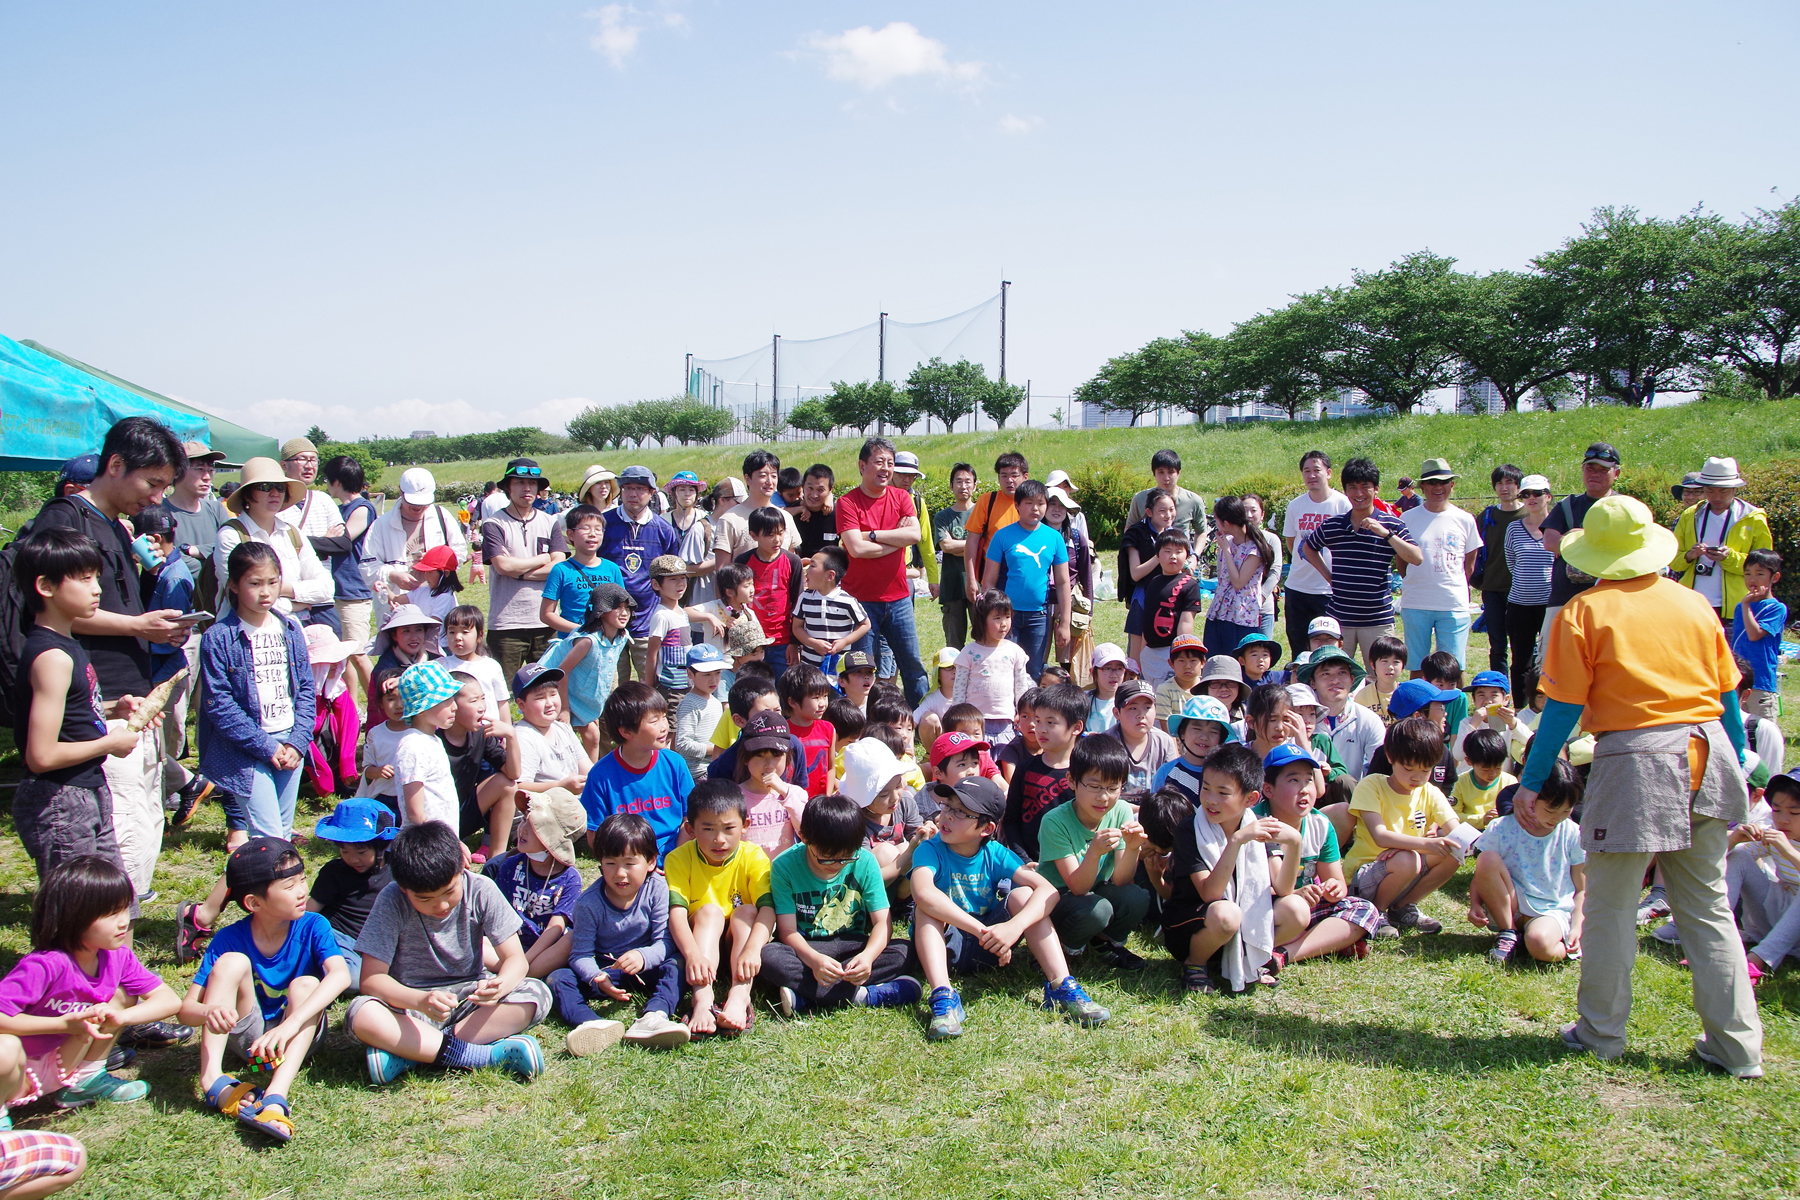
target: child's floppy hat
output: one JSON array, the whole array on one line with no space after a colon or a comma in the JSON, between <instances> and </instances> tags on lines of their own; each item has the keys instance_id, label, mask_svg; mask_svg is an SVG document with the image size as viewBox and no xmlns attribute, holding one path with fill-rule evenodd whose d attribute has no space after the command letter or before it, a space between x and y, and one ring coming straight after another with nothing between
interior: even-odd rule
<instances>
[{"instance_id":1,"label":"child's floppy hat","mask_svg":"<svg viewBox=\"0 0 1800 1200\"><path fill-rule=\"evenodd\" d=\"M325 625L308 625L305 629L309 661L312 666L323 666L339 664L363 650L359 644L341 640Z\"/></svg>"},{"instance_id":2,"label":"child's floppy hat","mask_svg":"<svg viewBox=\"0 0 1800 1200\"><path fill-rule=\"evenodd\" d=\"M1298 681L1310 687L1318 669L1329 663L1341 663L1351 671L1355 685L1360 686L1366 678L1367 672L1349 653L1338 647L1322 647L1316 651L1311 652L1305 662L1296 667L1295 674Z\"/></svg>"},{"instance_id":3,"label":"child's floppy hat","mask_svg":"<svg viewBox=\"0 0 1800 1200\"><path fill-rule=\"evenodd\" d=\"M552 788L533 796L526 817L539 840L556 862L572 866L575 861L574 833L586 828L587 816L576 794L562 788Z\"/></svg>"},{"instance_id":4,"label":"child's floppy hat","mask_svg":"<svg viewBox=\"0 0 1800 1200\"><path fill-rule=\"evenodd\" d=\"M592 589L589 600L588 612L596 615L620 608L635 610L635 601L628 591L619 585L609 582L601 582Z\"/></svg>"},{"instance_id":5,"label":"child's floppy hat","mask_svg":"<svg viewBox=\"0 0 1800 1200\"><path fill-rule=\"evenodd\" d=\"M313 834L316 838L336 843L357 844L375 841L391 841L399 832L393 812L377 799L354 797L340 802L329 816L316 824Z\"/></svg>"},{"instance_id":6,"label":"child's floppy hat","mask_svg":"<svg viewBox=\"0 0 1800 1200\"><path fill-rule=\"evenodd\" d=\"M1246 634L1231 652L1232 656L1240 659L1247 649L1260 645L1268 647L1271 654L1271 667L1280 662L1284 649L1280 642L1270 636L1259 631Z\"/></svg>"},{"instance_id":7,"label":"child's floppy hat","mask_svg":"<svg viewBox=\"0 0 1800 1200\"><path fill-rule=\"evenodd\" d=\"M1568 566L1599 579L1624 580L1656 573L1675 557L1678 544L1675 533L1657 524L1652 513L1642 502L1630 496L1612 495L1595 502L1588 511L1580 528L1568 532L1562 539L1558 551Z\"/></svg>"},{"instance_id":8,"label":"child's floppy hat","mask_svg":"<svg viewBox=\"0 0 1800 1200\"><path fill-rule=\"evenodd\" d=\"M565 673L561 668L545 667L541 662L526 663L515 673L511 686L513 698L522 700L529 691L538 686L557 683L565 678Z\"/></svg>"},{"instance_id":9,"label":"child's floppy hat","mask_svg":"<svg viewBox=\"0 0 1800 1200\"><path fill-rule=\"evenodd\" d=\"M951 731L939 735L933 742L929 760L934 767L941 763L947 758L969 750L988 750L992 746L989 742L960 731Z\"/></svg>"},{"instance_id":10,"label":"child's floppy hat","mask_svg":"<svg viewBox=\"0 0 1800 1200\"><path fill-rule=\"evenodd\" d=\"M1291 707L1296 708L1310 707L1317 708L1322 707L1312 688L1306 684L1292 683L1286 687Z\"/></svg>"},{"instance_id":11,"label":"child's floppy hat","mask_svg":"<svg viewBox=\"0 0 1800 1200\"><path fill-rule=\"evenodd\" d=\"M434 661L413 664L404 670L399 680L399 689L403 707L403 718L409 720L458 694L461 690L460 686L441 665Z\"/></svg>"},{"instance_id":12,"label":"child's floppy hat","mask_svg":"<svg viewBox=\"0 0 1800 1200\"><path fill-rule=\"evenodd\" d=\"M1229 712L1221 701L1214 696L1188 696L1179 708L1172 712L1166 721L1170 734L1179 738L1183 726L1190 721L1213 721L1224 729L1224 742L1236 742L1238 738L1232 726Z\"/></svg>"},{"instance_id":13,"label":"child's floppy hat","mask_svg":"<svg viewBox=\"0 0 1800 1200\"><path fill-rule=\"evenodd\" d=\"M863 808L867 808L877 795L891 781L905 772L905 766L887 745L878 738L863 737L850 745L844 753L844 771L839 790Z\"/></svg>"},{"instance_id":14,"label":"child's floppy hat","mask_svg":"<svg viewBox=\"0 0 1800 1200\"><path fill-rule=\"evenodd\" d=\"M687 653L686 665L689 669L704 672L720 672L728 665L723 654L715 647L705 642L690 647Z\"/></svg>"},{"instance_id":15,"label":"child's floppy hat","mask_svg":"<svg viewBox=\"0 0 1800 1200\"><path fill-rule=\"evenodd\" d=\"M755 652L771 644L772 640L763 630L759 620L737 622L731 625L727 637L727 653L734 658L741 657Z\"/></svg>"},{"instance_id":16,"label":"child's floppy hat","mask_svg":"<svg viewBox=\"0 0 1800 1200\"><path fill-rule=\"evenodd\" d=\"M1431 702L1449 703L1462 693L1458 691L1439 688L1422 679L1412 679L1401 683L1390 696L1388 706L1389 712L1397 719L1409 718L1422 710Z\"/></svg>"}]
</instances>

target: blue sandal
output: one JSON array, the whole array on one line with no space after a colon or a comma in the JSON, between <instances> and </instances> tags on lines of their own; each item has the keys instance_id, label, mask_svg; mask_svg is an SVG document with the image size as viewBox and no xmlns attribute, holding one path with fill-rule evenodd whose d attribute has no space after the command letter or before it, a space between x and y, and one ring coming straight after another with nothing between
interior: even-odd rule
<instances>
[{"instance_id":1,"label":"blue sandal","mask_svg":"<svg viewBox=\"0 0 1800 1200\"><path fill-rule=\"evenodd\" d=\"M238 1110L237 1119L240 1124L254 1129L284 1143L291 1140L294 1130L287 1098L278 1094L269 1094L254 1104L243 1104Z\"/></svg>"},{"instance_id":2,"label":"blue sandal","mask_svg":"<svg viewBox=\"0 0 1800 1200\"><path fill-rule=\"evenodd\" d=\"M206 1090L205 1099L208 1106L228 1117L236 1117L245 1104L253 1106L264 1098L262 1090L231 1075L223 1074Z\"/></svg>"}]
</instances>

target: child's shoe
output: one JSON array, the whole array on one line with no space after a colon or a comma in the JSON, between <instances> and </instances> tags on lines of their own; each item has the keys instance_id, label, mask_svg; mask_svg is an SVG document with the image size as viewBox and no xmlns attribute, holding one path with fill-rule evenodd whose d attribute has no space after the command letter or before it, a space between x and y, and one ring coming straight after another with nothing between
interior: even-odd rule
<instances>
[{"instance_id":1,"label":"child's shoe","mask_svg":"<svg viewBox=\"0 0 1800 1200\"><path fill-rule=\"evenodd\" d=\"M1096 943L1103 961L1112 969L1124 971L1142 969L1146 964L1146 960L1130 950L1125 943L1102 936Z\"/></svg>"},{"instance_id":2,"label":"child's shoe","mask_svg":"<svg viewBox=\"0 0 1800 1200\"><path fill-rule=\"evenodd\" d=\"M528 1034L520 1034L504 1038L492 1044L490 1066L514 1073L525 1079L529 1079L541 1074L544 1068L544 1060L541 1048L536 1038Z\"/></svg>"},{"instance_id":3,"label":"child's shoe","mask_svg":"<svg viewBox=\"0 0 1800 1200\"><path fill-rule=\"evenodd\" d=\"M1053 986L1046 981L1044 1008L1054 1011L1060 1010L1083 1025L1090 1027L1101 1025L1110 1019L1109 1011L1092 1000L1072 976L1065 976L1061 982Z\"/></svg>"},{"instance_id":4,"label":"child's shoe","mask_svg":"<svg viewBox=\"0 0 1800 1200\"><path fill-rule=\"evenodd\" d=\"M778 989L778 1009L783 1017L792 1018L802 1013L807 1009L808 1005L804 997L800 996L794 989L783 986Z\"/></svg>"},{"instance_id":5,"label":"child's shoe","mask_svg":"<svg viewBox=\"0 0 1800 1200\"><path fill-rule=\"evenodd\" d=\"M203 954L203 943L212 936L213 930L199 924L196 916L199 906L198 902L184 902L178 906L177 940L175 949L178 963L183 965L198 960Z\"/></svg>"},{"instance_id":6,"label":"child's shoe","mask_svg":"<svg viewBox=\"0 0 1800 1200\"><path fill-rule=\"evenodd\" d=\"M1651 935L1655 940L1668 945L1680 945L1680 935L1675 923L1672 919L1654 929Z\"/></svg>"},{"instance_id":7,"label":"child's shoe","mask_svg":"<svg viewBox=\"0 0 1800 1200\"><path fill-rule=\"evenodd\" d=\"M1519 943L1519 936L1517 930L1507 929L1497 933L1495 945L1489 950L1489 957L1502 964L1508 963Z\"/></svg>"},{"instance_id":8,"label":"child's shoe","mask_svg":"<svg viewBox=\"0 0 1800 1200\"><path fill-rule=\"evenodd\" d=\"M943 1040L960 1036L963 1032L964 1010L958 993L951 987L940 987L933 990L930 999L932 1015L927 1032L928 1040Z\"/></svg>"},{"instance_id":9,"label":"child's shoe","mask_svg":"<svg viewBox=\"0 0 1800 1200\"><path fill-rule=\"evenodd\" d=\"M1436 934L1442 932L1442 924L1437 919L1424 915L1416 904L1403 904L1390 909L1386 918L1397 930L1404 931L1409 929L1424 934Z\"/></svg>"},{"instance_id":10,"label":"child's shoe","mask_svg":"<svg viewBox=\"0 0 1800 1200\"><path fill-rule=\"evenodd\" d=\"M1184 995L1215 995L1219 989L1207 966L1182 963L1182 986Z\"/></svg>"},{"instance_id":11,"label":"child's shoe","mask_svg":"<svg viewBox=\"0 0 1800 1200\"><path fill-rule=\"evenodd\" d=\"M142 1049L163 1049L191 1044L198 1038L198 1030L172 1021L160 1021L126 1026L118 1036L118 1045Z\"/></svg>"},{"instance_id":12,"label":"child's shoe","mask_svg":"<svg viewBox=\"0 0 1800 1200\"><path fill-rule=\"evenodd\" d=\"M1640 926L1646 925L1660 917L1669 916L1671 908L1662 889L1653 887L1638 906L1636 914L1636 923Z\"/></svg>"},{"instance_id":13,"label":"child's shoe","mask_svg":"<svg viewBox=\"0 0 1800 1200\"><path fill-rule=\"evenodd\" d=\"M58 1108L69 1109L81 1107L103 1100L115 1103L125 1103L144 1099L149 1094L150 1086L142 1081L127 1081L102 1070L80 1085L63 1088L51 1098Z\"/></svg>"},{"instance_id":14,"label":"child's shoe","mask_svg":"<svg viewBox=\"0 0 1800 1200\"><path fill-rule=\"evenodd\" d=\"M1389 920L1385 913L1380 918L1378 925L1371 937L1381 939L1397 939L1400 935L1400 931Z\"/></svg>"},{"instance_id":15,"label":"child's shoe","mask_svg":"<svg viewBox=\"0 0 1800 1200\"><path fill-rule=\"evenodd\" d=\"M658 1010L649 1010L639 1017L625 1034L624 1039L628 1044L650 1049L671 1049L688 1043L693 1036L685 1024Z\"/></svg>"},{"instance_id":16,"label":"child's shoe","mask_svg":"<svg viewBox=\"0 0 1800 1200\"><path fill-rule=\"evenodd\" d=\"M907 976L902 976L888 982L857 988L853 1002L860 1006L875 1008L902 1007L916 1003L923 994L923 986L917 979Z\"/></svg>"},{"instance_id":17,"label":"child's shoe","mask_svg":"<svg viewBox=\"0 0 1800 1200\"><path fill-rule=\"evenodd\" d=\"M237 1118L239 1123L283 1143L290 1142L295 1131L287 1100L284 1096L274 1094L266 1096L255 1104L245 1103L239 1107Z\"/></svg>"},{"instance_id":18,"label":"child's shoe","mask_svg":"<svg viewBox=\"0 0 1800 1200\"><path fill-rule=\"evenodd\" d=\"M617 1020L596 1019L585 1022L577 1026L567 1035L566 1050L573 1057L584 1057L597 1053L618 1043L625 1033L625 1026Z\"/></svg>"},{"instance_id":19,"label":"child's shoe","mask_svg":"<svg viewBox=\"0 0 1800 1200\"><path fill-rule=\"evenodd\" d=\"M392 1083L416 1065L413 1061L370 1045L365 1051L365 1063L371 1083L375 1085L383 1085Z\"/></svg>"}]
</instances>

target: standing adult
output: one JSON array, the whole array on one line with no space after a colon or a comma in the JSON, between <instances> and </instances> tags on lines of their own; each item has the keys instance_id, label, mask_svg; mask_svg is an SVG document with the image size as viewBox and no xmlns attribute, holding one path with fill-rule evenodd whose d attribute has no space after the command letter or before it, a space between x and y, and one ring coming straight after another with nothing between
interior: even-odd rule
<instances>
[{"instance_id":1,"label":"standing adult","mask_svg":"<svg viewBox=\"0 0 1800 1200\"><path fill-rule=\"evenodd\" d=\"M1744 581L1745 556L1752 550L1775 548L1765 511L1737 497L1744 483L1733 457L1709 457L1698 476L1705 500L1685 511L1676 526L1677 550L1671 566L1683 583L1704 597L1726 626L1730 624L1747 588Z\"/></svg>"},{"instance_id":2,"label":"standing adult","mask_svg":"<svg viewBox=\"0 0 1800 1200\"><path fill-rule=\"evenodd\" d=\"M617 565L624 576L624 586L634 600L634 613L629 628L630 652L619 664L618 683L634 677L654 687L656 682L654 665L649 661L649 629L659 602L652 587L650 564L663 555L679 555L682 537L671 524L650 508L651 497L656 490L656 477L646 466L632 465L619 476L620 504L605 513L601 556ZM721 535L715 534L715 545Z\"/></svg>"},{"instance_id":3,"label":"standing adult","mask_svg":"<svg viewBox=\"0 0 1800 1200\"><path fill-rule=\"evenodd\" d=\"M200 580L202 571L212 558L220 528L230 515L213 492L212 481L217 465L224 457L224 452L212 450L198 442L188 442L182 446L187 455L188 469L164 495L159 506L174 515L176 547L188 561L195 578ZM190 677L196 673L199 634L196 630L191 637L193 651L189 656ZM215 598L205 597L209 605Z\"/></svg>"},{"instance_id":4,"label":"standing adult","mask_svg":"<svg viewBox=\"0 0 1800 1200\"><path fill-rule=\"evenodd\" d=\"M617 475L602 464L588 467L576 495L578 503L587 503L603 513L616 506L618 501Z\"/></svg>"},{"instance_id":5,"label":"standing adult","mask_svg":"<svg viewBox=\"0 0 1800 1200\"><path fill-rule=\"evenodd\" d=\"M971 604L979 597L984 569L986 545L998 531L1019 520L1013 496L1019 484L1027 478L1028 464L1023 454L1006 451L997 457L995 467L998 489L979 497L964 520L965 536L965 565L973 568L966 571L965 594Z\"/></svg>"},{"instance_id":6,"label":"standing adult","mask_svg":"<svg viewBox=\"0 0 1800 1200\"><path fill-rule=\"evenodd\" d=\"M716 599L716 573L718 565L713 549L715 534L712 523L698 506L699 496L706 490L706 483L692 471L681 471L672 476L666 487L672 504L665 518L681 538L679 555L688 566L689 584L683 600L684 606L700 606Z\"/></svg>"},{"instance_id":7,"label":"standing adult","mask_svg":"<svg viewBox=\"0 0 1800 1200\"><path fill-rule=\"evenodd\" d=\"M1505 550L1506 535L1510 525L1520 519L1524 509L1519 496L1523 472L1509 463L1493 468L1490 481L1496 495L1496 503L1485 507L1477 520L1483 546L1476 562L1476 577L1481 591L1481 609L1490 647L1490 669L1504 673L1508 670L1507 619L1506 607L1511 581Z\"/></svg>"},{"instance_id":8,"label":"standing adult","mask_svg":"<svg viewBox=\"0 0 1800 1200\"><path fill-rule=\"evenodd\" d=\"M894 486L903 488L913 500L915 513L922 530L931 523L922 492L917 490L926 476L915 452L899 451L895 455ZM912 567L922 571L931 596L935 599L940 595L940 572L936 554L928 542L922 539L909 553Z\"/></svg>"},{"instance_id":9,"label":"standing adult","mask_svg":"<svg viewBox=\"0 0 1800 1200\"><path fill-rule=\"evenodd\" d=\"M1592 585L1592 579L1583 575L1572 576L1559 551L1561 541L1570 531L1581 528L1586 513L1597 501L1613 494L1613 487L1621 471L1620 457L1616 449L1607 443L1599 442L1590 445L1584 454L1582 465L1583 492L1567 496L1554 506L1542 525L1545 548L1557 557L1552 569L1551 588L1539 644L1547 644L1550 626L1561 607L1576 594Z\"/></svg>"},{"instance_id":10,"label":"standing adult","mask_svg":"<svg viewBox=\"0 0 1800 1200\"><path fill-rule=\"evenodd\" d=\"M476 504L471 511L473 522L476 527L489 516L493 515L506 506L507 498L504 491L497 482L491 480L484 483L482 492Z\"/></svg>"},{"instance_id":11,"label":"standing adult","mask_svg":"<svg viewBox=\"0 0 1800 1200\"><path fill-rule=\"evenodd\" d=\"M1519 518L1508 525L1504 550L1511 582L1506 599L1505 637L1509 643L1511 663L1511 694L1516 699L1523 696L1525 679L1538 663L1538 644L1550 593L1554 556L1547 550L1542 526L1549 513L1553 499L1548 478L1535 474L1523 477L1519 493L1523 503ZM1489 637L1496 636L1490 625Z\"/></svg>"},{"instance_id":12,"label":"standing adult","mask_svg":"<svg viewBox=\"0 0 1800 1200\"><path fill-rule=\"evenodd\" d=\"M934 545L942 554L939 600L944 641L947 647L960 650L967 642L970 603L965 554L967 547L966 517L973 507L973 498L978 482L974 468L968 463L958 462L950 470L950 485L953 498L951 504L933 514L931 524Z\"/></svg>"},{"instance_id":13,"label":"standing adult","mask_svg":"<svg viewBox=\"0 0 1800 1200\"><path fill-rule=\"evenodd\" d=\"M1057 469L1050 472L1045 481L1046 489L1060 489L1070 496L1075 496L1079 489L1065 470ZM1071 513L1071 519L1083 538L1092 543L1085 512L1078 508Z\"/></svg>"},{"instance_id":14,"label":"standing adult","mask_svg":"<svg viewBox=\"0 0 1800 1200\"><path fill-rule=\"evenodd\" d=\"M540 465L529 457L510 460L500 482L508 498L507 507L483 522L481 542L484 560L491 571L487 639L506 679L510 680L520 667L541 657L548 648L552 631L541 615L543 583L556 563L568 556L562 521L534 505L546 485Z\"/></svg>"},{"instance_id":15,"label":"standing adult","mask_svg":"<svg viewBox=\"0 0 1800 1200\"><path fill-rule=\"evenodd\" d=\"M250 457L243 466L240 483L225 503L232 516L220 530L214 554L214 570L223 590L231 550L244 541L256 541L270 545L280 564L282 581L275 607L306 624L305 616L318 607L334 607L335 589L330 573L307 538L283 514L293 510L305 489L301 482L286 475L278 463L265 457ZM231 608L230 598L222 593L218 604L221 611Z\"/></svg>"},{"instance_id":16,"label":"standing adult","mask_svg":"<svg viewBox=\"0 0 1800 1200\"><path fill-rule=\"evenodd\" d=\"M745 456L742 465L747 498L720 516L715 508L715 554L719 567L735 560L736 556L755 549L756 544L748 529L748 519L751 512L764 507L774 508L782 514L787 529L781 548L796 552L800 544L800 535L792 514L784 506L778 494L780 459L771 451L758 449Z\"/></svg>"},{"instance_id":17,"label":"standing adult","mask_svg":"<svg viewBox=\"0 0 1800 1200\"><path fill-rule=\"evenodd\" d=\"M836 508L838 533L851 564L841 586L862 604L870 620L872 630L853 647L873 655L877 634L886 642L894 656L910 707L918 707L930 688L920 655L911 592L906 575L906 549L921 542L922 529L911 494L892 485L896 452L890 440L874 436L864 442L858 456L859 486L839 497Z\"/></svg>"},{"instance_id":18,"label":"standing adult","mask_svg":"<svg viewBox=\"0 0 1800 1200\"><path fill-rule=\"evenodd\" d=\"M1328 614L1339 622L1346 652L1360 652L1366 665L1375 639L1392 633L1393 613L1389 577L1390 564L1397 558L1413 567L1423 562L1423 555L1400 518L1374 508L1379 486L1379 470L1370 459L1358 457L1347 461L1341 474L1349 509L1324 520L1302 544L1302 552L1330 589Z\"/></svg>"},{"instance_id":19,"label":"standing adult","mask_svg":"<svg viewBox=\"0 0 1800 1200\"><path fill-rule=\"evenodd\" d=\"M1315 619L1329 614L1330 582L1301 552L1302 543L1328 518L1350 511L1350 503L1343 493L1331 487L1332 461L1327 453L1316 449L1304 453L1299 468L1307 491L1286 504L1282 531L1291 564L1286 582L1285 630L1291 658L1310 650L1308 626ZM1328 573L1331 562L1329 551L1321 555Z\"/></svg>"},{"instance_id":20,"label":"standing adult","mask_svg":"<svg viewBox=\"0 0 1800 1200\"><path fill-rule=\"evenodd\" d=\"M1134 494L1127 525L1134 525L1142 520L1153 493L1159 490L1173 498L1176 508L1173 527L1188 533L1192 547L1192 555L1197 560L1207 541L1208 524L1204 500L1200 495L1179 485L1182 463L1179 455L1174 449L1162 449L1153 454L1150 467L1157 485Z\"/></svg>"},{"instance_id":21,"label":"standing adult","mask_svg":"<svg viewBox=\"0 0 1800 1200\"><path fill-rule=\"evenodd\" d=\"M1474 518L1451 503L1457 476L1445 458L1425 459L1418 478L1424 494L1423 503L1406 511L1401 518L1412 540L1422 553L1422 563L1403 565L1402 608L1409 669L1416 677L1426 656L1435 648L1451 652L1460 665L1466 666L1468 633L1470 628L1469 585L1482 540Z\"/></svg>"},{"instance_id":22,"label":"standing adult","mask_svg":"<svg viewBox=\"0 0 1800 1200\"><path fill-rule=\"evenodd\" d=\"M365 470L356 458L344 454L327 461L322 468L328 494L338 504L348 550L327 557L334 584L341 639L360 647L348 660L366 695L371 666L366 652L372 642L374 593L371 580L376 565L366 552L367 535L380 515L365 494L367 486Z\"/></svg>"},{"instance_id":23,"label":"standing adult","mask_svg":"<svg viewBox=\"0 0 1800 1200\"><path fill-rule=\"evenodd\" d=\"M1421 502L1421 498L1415 491L1415 481L1410 477L1402 476L1398 481L1399 498L1393 506L1396 512L1403 514L1417 508Z\"/></svg>"},{"instance_id":24,"label":"standing adult","mask_svg":"<svg viewBox=\"0 0 1800 1200\"><path fill-rule=\"evenodd\" d=\"M279 515L311 542L316 557L324 564L332 554L347 553L350 544L343 536L343 525L338 506L327 493L312 487L320 472L320 458L315 444L308 438L296 436L281 446L281 469L286 476L302 485L301 498ZM295 608L293 614L303 625L322 624L341 638L342 630L334 603Z\"/></svg>"},{"instance_id":25,"label":"standing adult","mask_svg":"<svg viewBox=\"0 0 1800 1200\"><path fill-rule=\"evenodd\" d=\"M149 417L128 417L110 427L99 454L99 468L90 483L72 495L49 500L34 520L33 531L59 527L79 530L94 541L102 557L99 608L93 616L73 621L72 629L90 659L102 696L109 701L148 693L150 661L145 641L175 646L186 639L188 628L174 623L175 610L144 611L138 568L125 523L156 502L187 470L184 448L167 427ZM153 895L152 881L164 829L162 753L154 730L145 730L129 756L104 758L102 766L112 801L114 827L120 853L140 901Z\"/></svg>"},{"instance_id":26,"label":"standing adult","mask_svg":"<svg viewBox=\"0 0 1800 1200\"><path fill-rule=\"evenodd\" d=\"M379 580L390 566L410 568L430 549L441 545L448 546L456 553L458 562L470 561L469 542L456 515L441 504L435 503L436 483L431 471L415 466L400 474L400 502L379 516L369 530L364 546L364 560L372 560L371 581ZM385 583L376 582L376 628L384 622L390 602Z\"/></svg>"},{"instance_id":27,"label":"standing adult","mask_svg":"<svg viewBox=\"0 0 1800 1200\"><path fill-rule=\"evenodd\" d=\"M1729 826L1748 819L1748 793L1741 768L1744 736L1736 689L1740 678L1722 629L1703 597L1660 574L1677 552L1675 536L1656 524L1648 508L1630 496L1600 497L1560 542L1561 560L1598 582L1570 598L1550 625L1540 686L1549 699L1514 802L1514 817L1531 833L1537 819L1537 799L1575 722L1597 737L1580 826L1586 876L1578 1021L1561 1029L1564 1044L1612 1060L1625 1051L1640 887L1654 855L1691 969L1694 1002L1705 1033L1694 1042L1697 1056L1739 1078L1760 1078L1762 1029L1724 879Z\"/></svg>"},{"instance_id":28,"label":"standing adult","mask_svg":"<svg viewBox=\"0 0 1800 1200\"><path fill-rule=\"evenodd\" d=\"M793 520L800 534L800 543L796 552L802 559L809 559L824 547L839 545L835 509L835 473L828 464L816 463L809 467L802 478L800 507L792 511Z\"/></svg>"}]
</instances>

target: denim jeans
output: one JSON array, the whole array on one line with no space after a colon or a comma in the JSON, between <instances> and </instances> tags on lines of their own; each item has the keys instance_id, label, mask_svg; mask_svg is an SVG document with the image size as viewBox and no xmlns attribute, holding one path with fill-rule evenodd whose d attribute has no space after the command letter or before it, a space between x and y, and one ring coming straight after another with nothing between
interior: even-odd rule
<instances>
[{"instance_id":1,"label":"denim jeans","mask_svg":"<svg viewBox=\"0 0 1800 1200\"><path fill-rule=\"evenodd\" d=\"M892 601L861 601L871 624L871 632L863 637L854 648L875 655L877 633L894 654L909 705L916 707L923 701L931 686L921 659L912 599L910 595Z\"/></svg>"},{"instance_id":2,"label":"denim jeans","mask_svg":"<svg viewBox=\"0 0 1800 1200\"><path fill-rule=\"evenodd\" d=\"M1031 611L1015 609L1009 638L1023 649L1028 659L1027 671L1034 684L1042 674L1044 663L1044 657L1049 630L1049 609Z\"/></svg>"},{"instance_id":3,"label":"denim jeans","mask_svg":"<svg viewBox=\"0 0 1800 1200\"><path fill-rule=\"evenodd\" d=\"M1434 635L1437 649L1451 651L1459 664L1466 668L1467 648L1471 619L1466 610L1439 610L1407 608L1401 614L1408 655L1407 667L1410 672L1420 670L1423 659L1432 652Z\"/></svg>"},{"instance_id":4,"label":"denim jeans","mask_svg":"<svg viewBox=\"0 0 1800 1200\"><path fill-rule=\"evenodd\" d=\"M787 667L787 658L788 644L765 646L763 650L763 659L772 669L777 679L784 673Z\"/></svg>"},{"instance_id":5,"label":"denim jeans","mask_svg":"<svg viewBox=\"0 0 1800 1200\"><path fill-rule=\"evenodd\" d=\"M286 839L292 834L302 767L279 772L267 764L254 764L250 794L242 799L247 828L252 837L271 836ZM278 741L285 735L275 735Z\"/></svg>"}]
</instances>

